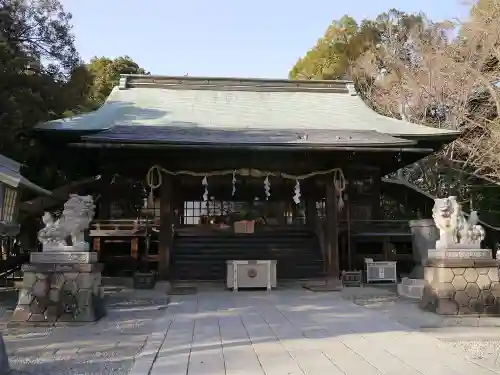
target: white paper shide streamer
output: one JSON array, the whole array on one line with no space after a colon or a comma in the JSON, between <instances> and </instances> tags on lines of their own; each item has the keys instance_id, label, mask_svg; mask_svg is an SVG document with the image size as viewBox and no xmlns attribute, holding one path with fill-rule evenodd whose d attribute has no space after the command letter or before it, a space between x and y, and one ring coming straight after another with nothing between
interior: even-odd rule
<instances>
[{"instance_id":1,"label":"white paper shide streamer","mask_svg":"<svg viewBox=\"0 0 500 375\"><path fill-rule=\"evenodd\" d=\"M232 196L234 197L236 190L236 171L233 171L232 178Z\"/></svg>"},{"instance_id":2,"label":"white paper shide streamer","mask_svg":"<svg viewBox=\"0 0 500 375\"><path fill-rule=\"evenodd\" d=\"M300 189L300 185L299 180L296 180L296 184L294 189L294 193L295 193L293 197L294 202L298 205L300 202L301 193Z\"/></svg>"},{"instance_id":3,"label":"white paper shide streamer","mask_svg":"<svg viewBox=\"0 0 500 375\"><path fill-rule=\"evenodd\" d=\"M269 173L266 177L266 179L264 181L264 188L266 197L266 201L268 200L271 195L271 191L270 193L271 188L271 184L269 178Z\"/></svg>"},{"instance_id":4,"label":"white paper shide streamer","mask_svg":"<svg viewBox=\"0 0 500 375\"><path fill-rule=\"evenodd\" d=\"M203 201L206 202L208 201L208 180L206 175L205 175L202 181L202 184L204 187Z\"/></svg>"}]
</instances>

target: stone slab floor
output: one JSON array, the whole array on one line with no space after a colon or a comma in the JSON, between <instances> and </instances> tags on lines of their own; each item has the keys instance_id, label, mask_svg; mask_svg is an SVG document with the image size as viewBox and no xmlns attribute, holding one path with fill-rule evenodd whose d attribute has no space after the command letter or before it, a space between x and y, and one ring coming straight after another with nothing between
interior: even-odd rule
<instances>
[{"instance_id":1,"label":"stone slab floor","mask_svg":"<svg viewBox=\"0 0 500 375\"><path fill-rule=\"evenodd\" d=\"M464 351L431 335L397 322L381 312L361 307L343 299L339 293L315 293L303 290L282 290L270 292L249 292L241 291L237 293L210 291L191 296L174 296L163 317L156 321L156 331L149 337L143 350L137 357L129 375L202 375L326 375L381 375L459 375L483 375L500 374L500 369L476 361Z\"/></svg>"}]
</instances>

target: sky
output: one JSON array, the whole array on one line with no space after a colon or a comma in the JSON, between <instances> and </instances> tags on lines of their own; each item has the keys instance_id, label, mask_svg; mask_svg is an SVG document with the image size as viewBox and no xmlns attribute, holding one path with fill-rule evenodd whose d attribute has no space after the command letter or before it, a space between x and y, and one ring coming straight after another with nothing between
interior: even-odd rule
<instances>
[{"instance_id":1,"label":"sky","mask_svg":"<svg viewBox=\"0 0 500 375\"><path fill-rule=\"evenodd\" d=\"M469 7L459 0L311 0L304 1L282 0L185 0L178 1L163 0L60 0L66 10L72 13L77 48L85 62L96 56L116 57L127 55L152 74L204 76L286 78L297 59L306 53L323 34L330 23L346 14L358 20L375 18L379 14L393 8L411 13L423 11L433 21L466 17Z\"/></svg>"}]
</instances>

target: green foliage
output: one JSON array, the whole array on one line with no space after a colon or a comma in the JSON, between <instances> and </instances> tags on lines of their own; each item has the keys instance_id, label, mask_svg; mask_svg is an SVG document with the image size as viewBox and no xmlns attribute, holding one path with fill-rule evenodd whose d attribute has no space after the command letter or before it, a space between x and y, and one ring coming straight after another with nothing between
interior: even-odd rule
<instances>
[{"instance_id":1,"label":"green foliage","mask_svg":"<svg viewBox=\"0 0 500 375\"><path fill-rule=\"evenodd\" d=\"M87 68L92 78L92 83L90 88L89 97L90 99L99 105L102 105L113 89L118 83L121 74L148 74L145 70L141 68L128 56L123 56L113 60L105 57L99 57L93 58L87 66Z\"/></svg>"},{"instance_id":2,"label":"green foliage","mask_svg":"<svg viewBox=\"0 0 500 375\"><path fill-rule=\"evenodd\" d=\"M288 75L292 79L340 79L345 75L353 49L353 44L352 37L356 35L358 31L358 26L355 20L347 15L337 21L333 21L326 31L323 37L319 39L314 47L306 53L304 57L299 59Z\"/></svg>"},{"instance_id":3,"label":"green foliage","mask_svg":"<svg viewBox=\"0 0 500 375\"><path fill-rule=\"evenodd\" d=\"M35 142L26 136L30 129L38 122L60 117L67 107L68 99L65 93L67 78L72 69L77 65L79 58L74 46L69 23L70 15L64 12L57 1L41 1L0 0L0 152L17 160L24 164L39 160L41 150ZM48 61L45 67L39 65L40 60ZM43 171L38 163L33 169Z\"/></svg>"},{"instance_id":4,"label":"green foliage","mask_svg":"<svg viewBox=\"0 0 500 375\"><path fill-rule=\"evenodd\" d=\"M319 39L314 47L307 52L304 57L300 58L288 74L291 79L339 79L352 76L352 68L354 63L362 54L378 45L390 43L391 39L405 40L410 37L410 31L423 22L423 14L410 15L392 8L388 12L380 14L375 20L363 20L360 25L351 17L346 15L339 20L335 20L326 30L324 36Z\"/></svg>"}]
</instances>

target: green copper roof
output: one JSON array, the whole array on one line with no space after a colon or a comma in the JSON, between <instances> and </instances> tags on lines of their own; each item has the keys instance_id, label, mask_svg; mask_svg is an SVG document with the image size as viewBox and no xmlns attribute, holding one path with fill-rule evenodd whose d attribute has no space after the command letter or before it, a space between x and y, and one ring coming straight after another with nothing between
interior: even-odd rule
<instances>
[{"instance_id":1,"label":"green copper roof","mask_svg":"<svg viewBox=\"0 0 500 375\"><path fill-rule=\"evenodd\" d=\"M292 131L325 130L375 131L393 136L412 137L445 136L457 136L457 132L420 125L379 115L370 109L355 92L352 83L348 81L303 81L225 78L138 76L123 76L119 85L114 89L104 105L96 111L88 114L48 122L37 126L38 130L76 130L81 131L110 129L115 126L124 126L191 127L222 130L287 130Z\"/></svg>"}]
</instances>

